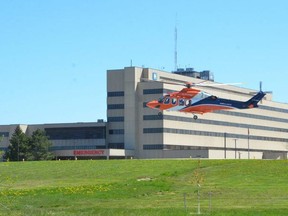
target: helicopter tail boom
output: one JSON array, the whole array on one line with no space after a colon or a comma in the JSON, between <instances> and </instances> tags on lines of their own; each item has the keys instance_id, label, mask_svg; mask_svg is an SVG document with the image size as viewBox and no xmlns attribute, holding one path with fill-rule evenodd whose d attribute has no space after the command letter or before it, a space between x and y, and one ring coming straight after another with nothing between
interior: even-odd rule
<instances>
[{"instance_id":1,"label":"helicopter tail boom","mask_svg":"<svg viewBox=\"0 0 288 216\"><path fill-rule=\"evenodd\" d=\"M264 92L260 91L258 93L246 102L245 102L247 106L247 108L251 108L258 107L258 104L263 98L266 94Z\"/></svg>"}]
</instances>

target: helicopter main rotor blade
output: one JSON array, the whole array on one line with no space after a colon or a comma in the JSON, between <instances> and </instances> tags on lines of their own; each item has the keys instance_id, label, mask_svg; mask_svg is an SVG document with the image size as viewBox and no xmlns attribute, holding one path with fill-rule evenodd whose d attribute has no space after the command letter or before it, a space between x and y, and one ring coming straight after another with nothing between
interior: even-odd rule
<instances>
[{"instance_id":1,"label":"helicopter main rotor blade","mask_svg":"<svg viewBox=\"0 0 288 216\"><path fill-rule=\"evenodd\" d=\"M141 80L151 82L158 82L168 84L182 86L186 86L184 87L190 88L194 86L198 86L203 87L207 86L207 87L211 86L215 86L232 85L240 85L244 83L206 83L209 81L205 80L198 83L191 82L187 82L178 80L174 82L174 81L156 80L152 80L144 78L141 78Z\"/></svg>"},{"instance_id":2,"label":"helicopter main rotor blade","mask_svg":"<svg viewBox=\"0 0 288 216\"><path fill-rule=\"evenodd\" d=\"M218 86L233 85L241 85L244 83L202 83L204 84L201 83L197 84L196 82L196 86Z\"/></svg>"}]
</instances>

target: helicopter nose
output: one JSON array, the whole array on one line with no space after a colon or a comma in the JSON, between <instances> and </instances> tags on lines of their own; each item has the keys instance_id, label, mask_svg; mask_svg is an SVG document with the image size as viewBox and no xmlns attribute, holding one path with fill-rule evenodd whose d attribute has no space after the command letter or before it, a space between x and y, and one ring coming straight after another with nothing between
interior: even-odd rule
<instances>
[{"instance_id":1,"label":"helicopter nose","mask_svg":"<svg viewBox=\"0 0 288 216\"><path fill-rule=\"evenodd\" d=\"M158 101L156 100L154 100L149 102L145 105L148 107L153 109L158 108L160 107Z\"/></svg>"}]
</instances>

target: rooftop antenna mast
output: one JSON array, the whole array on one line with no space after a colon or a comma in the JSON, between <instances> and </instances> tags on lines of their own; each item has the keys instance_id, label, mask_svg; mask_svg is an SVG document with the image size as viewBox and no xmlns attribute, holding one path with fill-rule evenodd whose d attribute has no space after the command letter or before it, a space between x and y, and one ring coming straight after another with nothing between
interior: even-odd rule
<instances>
[{"instance_id":1,"label":"rooftop antenna mast","mask_svg":"<svg viewBox=\"0 0 288 216\"><path fill-rule=\"evenodd\" d=\"M175 27L174 38L175 42L174 40L175 45L174 50L174 62L175 70L176 72L178 68L177 63L177 13L176 15L176 20Z\"/></svg>"}]
</instances>

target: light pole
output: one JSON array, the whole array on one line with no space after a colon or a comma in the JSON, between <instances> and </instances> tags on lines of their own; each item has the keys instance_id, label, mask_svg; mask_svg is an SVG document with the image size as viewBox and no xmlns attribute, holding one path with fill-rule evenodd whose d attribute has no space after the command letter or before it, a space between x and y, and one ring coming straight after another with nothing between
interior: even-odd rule
<instances>
[{"instance_id":1,"label":"light pole","mask_svg":"<svg viewBox=\"0 0 288 216\"><path fill-rule=\"evenodd\" d=\"M250 130L248 127L248 159L250 159Z\"/></svg>"},{"instance_id":2,"label":"light pole","mask_svg":"<svg viewBox=\"0 0 288 216\"><path fill-rule=\"evenodd\" d=\"M235 143L235 160L237 157L236 153L237 145L237 140L239 139L235 138L233 139Z\"/></svg>"},{"instance_id":3,"label":"light pole","mask_svg":"<svg viewBox=\"0 0 288 216\"><path fill-rule=\"evenodd\" d=\"M224 157L226 160L226 140L227 134L225 131L224 136Z\"/></svg>"}]
</instances>

